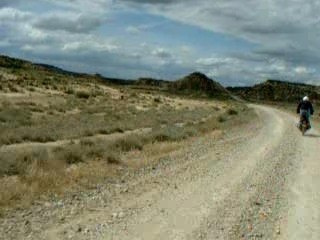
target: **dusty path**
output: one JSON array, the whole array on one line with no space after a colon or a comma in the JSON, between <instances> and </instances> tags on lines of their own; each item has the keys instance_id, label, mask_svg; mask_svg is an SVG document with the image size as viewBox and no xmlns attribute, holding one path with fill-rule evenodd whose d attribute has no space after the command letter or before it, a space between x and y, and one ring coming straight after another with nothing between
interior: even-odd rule
<instances>
[{"instance_id":1,"label":"dusty path","mask_svg":"<svg viewBox=\"0 0 320 240\"><path fill-rule=\"evenodd\" d=\"M319 207L320 199L320 166L319 153L320 139L315 130L308 136L302 137L295 128L295 118L288 114L268 107L254 106L259 116L259 120L253 124L228 133L221 139L217 140L208 136L198 140L189 148L177 154L155 169L146 169L145 173L118 184L122 190L124 184L126 190L114 193L107 187L93 193L93 197L81 199L82 205L81 211L77 211L77 206L72 201L68 208L77 213L73 214L62 208L55 208L55 213L51 214L51 207L47 205L44 216L29 214L27 224L25 218L20 219L15 216L0 224L23 224L23 230L10 235L7 228L0 229L3 233L1 237L16 239L110 239L114 240L145 239L254 239L319 239L320 229Z\"/></svg>"}]
</instances>

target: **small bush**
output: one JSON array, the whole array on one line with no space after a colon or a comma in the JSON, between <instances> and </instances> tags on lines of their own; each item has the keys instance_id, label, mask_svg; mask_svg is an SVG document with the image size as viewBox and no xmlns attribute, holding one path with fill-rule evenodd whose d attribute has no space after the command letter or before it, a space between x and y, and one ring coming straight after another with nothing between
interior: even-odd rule
<instances>
[{"instance_id":1,"label":"small bush","mask_svg":"<svg viewBox=\"0 0 320 240\"><path fill-rule=\"evenodd\" d=\"M71 145L66 148L59 148L55 151L57 151L57 155L59 158L61 160L70 165L71 164L75 164L79 163L84 162L82 150L84 150L79 146L75 145Z\"/></svg>"},{"instance_id":2,"label":"small bush","mask_svg":"<svg viewBox=\"0 0 320 240\"><path fill-rule=\"evenodd\" d=\"M107 129L101 129L97 132L102 135L106 135L110 133Z\"/></svg>"},{"instance_id":3,"label":"small bush","mask_svg":"<svg viewBox=\"0 0 320 240\"><path fill-rule=\"evenodd\" d=\"M106 163L113 164L117 164L117 165L121 163L121 161L119 155L117 155L114 153L107 153L106 155L105 153L104 159L108 162Z\"/></svg>"},{"instance_id":4,"label":"small bush","mask_svg":"<svg viewBox=\"0 0 320 240\"><path fill-rule=\"evenodd\" d=\"M91 159L92 158L102 158L104 155L105 150L106 150L104 146L98 145L91 145L93 146L89 146L87 149L83 149L83 154L84 154Z\"/></svg>"},{"instance_id":5,"label":"small bush","mask_svg":"<svg viewBox=\"0 0 320 240\"><path fill-rule=\"evenodd\" d=\"M122 133L125 131L120 127L116 127L112 129L111 132L115 132Z\"/></svg>"},{"instance_id":6,"label":"small bush","mask_svg":"<svg viewBox=\"0 0 320 240\"><path fill-rule=\"evenodd\" d=\"M31 125L31 118L32 114L29 111L21 109L7 108L9 109L5 109L0 112L0 122L9 123L7 124L18 126L27 126Z\"/></svg>"},{"instance_id":7,"label":"small bush","mask_svg":"<svg viewBox=\"0 0 320 240\"><path fill-rule=\"evenodd\" d=\"M92 146L96 143L92 140L88 139L81 139L80 141L80 145L85 146Z\"/></svg>"},{"instance_id":8,"label":"small bush","mask_svg":"<svg viewBox=\"0 0 320 240\"><path fill-rule=\"evenodd\" d=\"M227 119L223 116L219 116L217 119L219 123L227 122L226 121Z\"/></svg>"},{"instance_id":9,"label":"small bush","mask_svg":"<svg viewBox=\"0 0 320 240\"><path fill-rule=\"evenodd\" d=\"M155 130L151 133L153 141L163 142L166 141L180 141L186 138L189 134L186 130L187 129L180 128L176 126L170 126L164 128Z\"/></svg>"},{"instance_id":10,"label":"small bush","mask_svg":"<svg viewBox=\"0 0 320 240\"><path fill-rule=\"evenodd\" d=\"M78 98L87 99L90 97L90 93L86 91L78 91L77 90L76 95Z\"/></svg>"},{"instance_id":11,"label":"small bush","mask_svg":"<svg viewBox=\"0 0 320 240\"><path fill-rule=\"evenodd\" d=\"M88 128L85 132L85 136L89 136L90 137L95 135L95 134L92 130L88 130Z\"/></svg>"},{"instance_id":12,"label":"small bush","mask_svg":"<svg viewBox=\"0 0 320 240\"><path fill-rule=\"evenodd\" d=\"M143 143L140 137L136 135L130 135L126 137L118 140L116 141L115 142L113 145L115 148L120 150L121 151L125 151L125 152L133 150L142 150L143 148Z\"/></svg>"},{"instance_id":13,"label":"small bush","mask_svg":"<svg viewBox=\"0 0 320 240\"><path fill-rule=\"evenodd\" d=\"M66 94L74 94L75 93L74 89L70 88L67 88L65 91Z\"/></svg>"},{"instance_id":14,"label":"small bush","mask_svg":"<svg viewBox=\"0 0 320 240\"><path fill-rule=\"evenodd\" d=\"M34 112L43 113L45 111L43 107L41 106L32 106L34 107L30 107L30 111Z\"/></svg>"},{"instance_id":15,"label":"small bush","mask_svg":"<svg viewBox=\"0 0 320 240\"><path fill-rule=\"evenodd\" d=\"M154 102L157 103L161 103L161 99L159 98L154 98Z\"/></svg>"},{"instance_id":16,"label":"small bush","mask_svg":"<svg viewBox=\"0 0 320 240\"><path fill-rule=\"evenodd\" d=\"M228 109L227 114L232 115L237 115L238 113L239 112L234 109Z\"/></svg>"},{"instance_id":17,"label":"small bush","mask_svg":"<svg viewBox=\"0 0 320 240\"><path fill-rule=\"evenodd\" d=\"M46 170L51 168L47 166L50 164L50 160L49 153L47 149L42 147L38 147L40 148L27 149L23 151L16 152L15 154L11 153L4 153L1 159L2 167L0 173L0 175L4 175L3 174L11 176L14 175L19 175L21 176L27 174L31 167Z\"/></svg>"},{"instance_id":18,"label":"small bush","mask_svg":"<svg viewBox=\"0 0 320 240\"><path fill-rule=\"evenodd\" d=\"M20 90L16 87L10 84L9 83L9 87L8 85L10 91L13 92L18 93L19 91Z\"/></svg>"}]
</instances>

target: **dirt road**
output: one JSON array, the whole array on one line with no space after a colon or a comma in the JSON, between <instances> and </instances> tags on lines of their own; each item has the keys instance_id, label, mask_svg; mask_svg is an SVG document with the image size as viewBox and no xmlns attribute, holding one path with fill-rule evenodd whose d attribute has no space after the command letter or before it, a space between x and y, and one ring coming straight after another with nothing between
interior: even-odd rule
<instances>
[{"instance_id":1,"label":"dirt road","mask_svg":"<svg viewBox=\"0 0 320 240\"><path fill-rule=\"evenodd\" d=\"M212 136L207 136L197 140L189 147L163 161L157 168L146 169L137 176L131 176L116 183L114 187L104 187L79 200L82 206L80 211L74 200L54 207L50 204L39 210L40 214L30 213L27 217L13 215L11 219L0 222L1 237L16 239L109 239L116 240L209 239L320 239L320 170L320 136L316 130L311 131L308 136L302 137L295 127L295 118L289 114L272 108L261 106L253 106L258 114L258 120L253 124L229 132L219 139ZM10 224L23 225L22 229L13 233L8 230Z\"/></svg>"}]
</instances>

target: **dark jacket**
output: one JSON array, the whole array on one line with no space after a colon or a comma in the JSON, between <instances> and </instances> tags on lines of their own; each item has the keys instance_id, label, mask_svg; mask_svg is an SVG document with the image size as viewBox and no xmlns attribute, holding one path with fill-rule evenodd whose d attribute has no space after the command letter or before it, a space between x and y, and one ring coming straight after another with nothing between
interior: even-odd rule
<instances>
[{"instance_id":1,"label":"dark jacket","mask_svg":"<svg viewBox=\"0 0 320 240\"><path fill-rule=\"evenodd\" d=\"M298 106L297 109L297 113L299 114L301 110L305 110L310 112L311 115L313 115L314 111L313 107L310 101L301 101Z\"/></svg>"}]
</instances>

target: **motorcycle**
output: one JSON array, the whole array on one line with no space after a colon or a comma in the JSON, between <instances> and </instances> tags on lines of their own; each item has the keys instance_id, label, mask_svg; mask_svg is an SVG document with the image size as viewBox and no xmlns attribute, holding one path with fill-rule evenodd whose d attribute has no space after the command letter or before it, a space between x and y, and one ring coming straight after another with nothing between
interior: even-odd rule
<instances>
[{"instance_id":1,"label":"motorcycle","mask_svg":"<svg viewBox=\"0 0 320 240\"><path fill-rule=\"evenodd\" d=\"M307 116L303 114L301 117L299 125L299 128L303 136L304 135L305 135L306 132L310 129L311 129L310 123L309 122Z\"/></svg>"}]
</instances>

